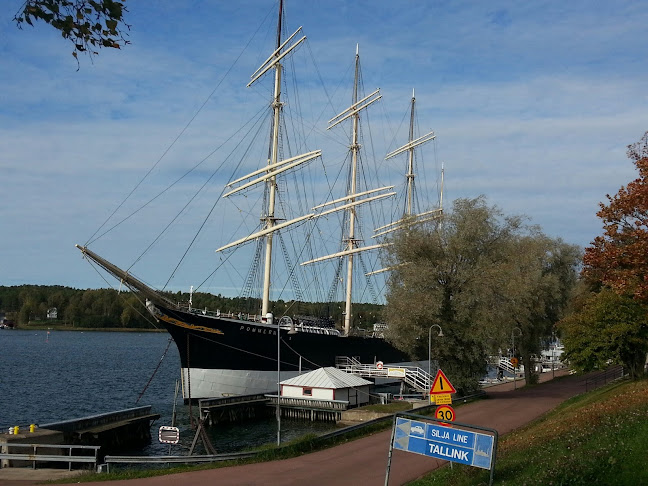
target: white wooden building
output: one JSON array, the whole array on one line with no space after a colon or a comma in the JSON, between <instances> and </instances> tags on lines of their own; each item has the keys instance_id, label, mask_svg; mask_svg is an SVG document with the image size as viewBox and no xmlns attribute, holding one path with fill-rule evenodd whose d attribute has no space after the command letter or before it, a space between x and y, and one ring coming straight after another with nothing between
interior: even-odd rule
<instances>
[{"instance_id":1,"label":"white wooden building","mask_svg":"<svg viewBox=\"0 0 648 486\"><path fill-rule=\"evenodd\" d=\"M369 388L373 383L353 374L346 373L334 367L325 367L281 382L281 396L286 397L319 400L329 400L348 401L350 407L361 406L369 403Z\"/></svg>"}]
</instances>

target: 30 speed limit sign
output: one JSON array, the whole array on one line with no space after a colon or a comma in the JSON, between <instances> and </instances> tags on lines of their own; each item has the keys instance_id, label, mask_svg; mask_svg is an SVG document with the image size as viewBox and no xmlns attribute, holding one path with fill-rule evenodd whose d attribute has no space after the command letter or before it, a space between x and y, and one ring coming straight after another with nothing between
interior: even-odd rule
<instances>
[{"instance_id":1,"label":"30 speed limit sign","mask_svg":"<svg viewBox=\"0 0 648 486\"><path fill-rule=\"evenodd\" d=\"M448 422L453 422L455 419L455 414L454 410L451 406L447 405L442 405L436 408L435 416L438 420L442 420Z\"/></svg>"}]
</instances>

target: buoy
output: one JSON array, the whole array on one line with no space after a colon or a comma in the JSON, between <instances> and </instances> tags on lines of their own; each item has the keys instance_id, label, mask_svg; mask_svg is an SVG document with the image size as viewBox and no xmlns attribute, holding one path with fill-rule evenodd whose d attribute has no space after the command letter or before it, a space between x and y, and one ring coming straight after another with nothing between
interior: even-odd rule
<instances>
[{"instance_id":1,"label":"buoy","mask_svg":"<svg viewBox=\"0 0 648 486\"><path fill-rule=\"evenodd\" d=\"M31 433L35 432L36 426L35 424L30 424L30 433Z\"/></svg>"},{"instance_id":2,"label":"buoy","mask_svg":"<svg viewBox=\"0 0 648 486\"><path fill-rule=\"evenodd\" d=\"M383 368L383 363L382 361L378 361L376 364L376 368L380 370L384 369Z\"/></svg>"}]
</instances>

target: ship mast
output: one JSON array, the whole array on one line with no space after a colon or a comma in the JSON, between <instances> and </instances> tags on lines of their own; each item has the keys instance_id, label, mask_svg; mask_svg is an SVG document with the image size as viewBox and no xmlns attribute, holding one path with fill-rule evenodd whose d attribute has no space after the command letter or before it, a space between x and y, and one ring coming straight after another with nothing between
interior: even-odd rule
<instances>
[{"instance_id":1,"label":"ship mast","mask_svg":"<svg viewBox=\"0 0 648 486\"><path fill-rule=\"evenodd\" d=\"M352 122L351 165L351 178L349 190L350 201L354 203L357 183L357 161L359 149L358 136L358 128L360 115L357 111L352 117ZM349 335L352 313L353 262L355 256L351 253L348 257L347 262L347 272L346 287L345 306L344 331L345 335ZM348 236L346 240L347 246L347 251L352 251L357 244L355 237L355 208L351 207L347 209L349 218L349 229ZM354 83L352 99L352 104L356 104L358 100L359 58L359 46L356 46Z\"/></svg>"},{"instance_id":2,"label":"ship mast","mask_svg":"<svg viewBox=\"0 0 648 486\"><path fill-rule=\"evenodd\" d=\"M408 170L406 175L407 183L407 191L406 200L405 217L408 217L412 215L413 196L414 190L414 181L415 177L414 170L414 147L410 146L408 157ZM409 134L409 143L413 142L414 134L415 104L416 103L414 88L412 92Z\"/></svg>"},{"instance_id":3,"label":"ship mast","mask_svg":"<svg viewBox=\"0 0 648 486\"><path fill-rule=\"evenodd\" d=\"M265 240L265 251L263 285L262 302L262 308L261 315L264 316L269 312L270 292L270 282L272 258L273 234L271 230L275 223L276 176L271 176L266 182L269 195L265 221L265 228L270 231ZM281 111L282 104L280 100L281 94L281 82L282 66L279 62L278 58L281 45L281 27L283 8L283 0L279 4L279 10L278 19L274 69L274 92L272 105L273 109L273 116L271 146L271 156L268 162L268 166L272 166L278 163L279 131Z\"/></svg>"},{"instance_id":4,"label":"ship mast","mask_svg":"<svg viewBox=\"0 0 648 486\"><path fill-rule=\"evenodd\" d=\"M350 118L352 118L351 165L350 178L347 195L340 199L323 204L312 209L316 210L324 206L336 204L340 202L345 202L342 206L316 214L319 217L334 211L343 210L348 213L348 233L346 237L343 236L344 250L337 253L317 258L301 264L304 265L336 258L347 257L347 271L345 301L344 334L349 335L352 317L352 300L354 255L360 252L384 247L385 243L368 246L359 246L360 241L355 236L356 216L355 207L366 203L395 195L393 191L369 197L364 197L379 192L390 190L394 186L388 186L361 192L357 192L357 180L358 158L360 146L359 141L359 127L360 111L382 98L379 89L359 100L358 95L359 73L359 49L357 45L356 50L354 84L351 106L330 120L327 130Z\"/></svg>"},{"instance_id":5,"label":"ship mast","mask_svg":"<svg viewBox=\"0 0 648 486\"><path fill-rule=\"evenodd\" d=\"M414 166L415 160L414 156L415 148L437 138L433 130L418 138L414 139L415 105L416 101L414 89L412 93L410 115L410 122L408 140L406 144L386 155L385 160L407 152L408 156L406 178L406 194L405 207L403 211L403 216L398 221L392 222L384 226L374 229L373 239L389 233L407 228L414 224L419 224L429 221L438 220L442 213L443 177L443 169L441 173L441 192L439 208L434 209L419 213L415 213L414 208L415 177ZM378 273L386 269L382 269L373 273Z\"/></svg>"}]
</instances>

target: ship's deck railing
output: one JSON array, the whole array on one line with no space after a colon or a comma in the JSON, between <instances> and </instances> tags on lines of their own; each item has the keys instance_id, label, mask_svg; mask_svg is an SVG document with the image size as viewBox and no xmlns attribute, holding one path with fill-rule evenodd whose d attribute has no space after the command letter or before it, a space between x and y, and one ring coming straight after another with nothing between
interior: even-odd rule
<instances>
[{"instance_id":1,"label":"ship's deck railing","mask_svg":"<svg viewBox=\"0 0 648 486\"><path fill-rule=\"evenodd\" d=\"M220 310L212 311L205 309L190 308L187 304L182 303L178 303L177 306L193 314L212 317L217 317L255 323L267 323L265 318L259 315L247 313L220 312ZM279 328L299 332L340 336L341 332L333 327L306 325L300 323L294 324L291 319L285 316L279 319Z\"/></svg>"}]
</instances>

